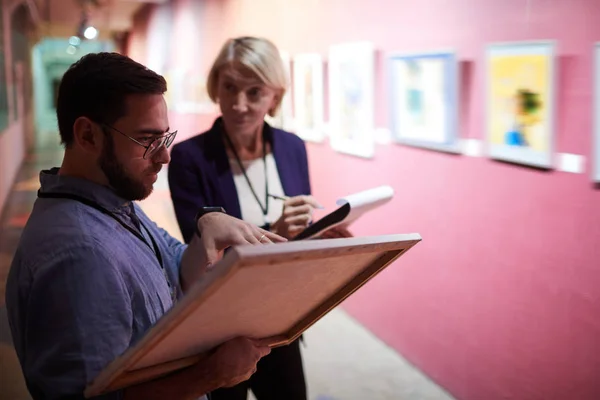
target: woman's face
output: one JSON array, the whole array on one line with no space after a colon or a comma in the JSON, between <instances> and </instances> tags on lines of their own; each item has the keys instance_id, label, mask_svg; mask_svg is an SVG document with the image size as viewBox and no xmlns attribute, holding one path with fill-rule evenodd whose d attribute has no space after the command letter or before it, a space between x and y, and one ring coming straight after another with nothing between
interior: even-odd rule
<instances>
[{"instance_id":1,"label":"woman's face","mask_svg":"<svg viewBox=\"0 0 600 400\"><path fill-rule=\"evenodd\" d=\"M218 84L218 99L223 119L229 134L236 135L243 135L255 133L262 128L265 116L277 104L278 98L276 90L267 86L250 70L238 64L230 64L220 69Z\"/></svg>"}]
</instances>

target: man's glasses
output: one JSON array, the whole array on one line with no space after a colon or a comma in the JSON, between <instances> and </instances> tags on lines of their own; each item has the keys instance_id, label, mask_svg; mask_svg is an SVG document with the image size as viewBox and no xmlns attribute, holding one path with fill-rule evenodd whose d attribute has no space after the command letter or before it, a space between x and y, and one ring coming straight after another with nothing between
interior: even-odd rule
<instances>
[{"instance_id":1,"label":"man's glasses","mask_svg":"<svg viewBox=\"0 0 600 400\"><path fill-rule=\"evenodd\" d=\"M126 134L115 128L111 126L106 124L101 125L105 127L113 130L121 134L146 149L143 156L144 159L150 157L158 151L163 145L167 148L171 145L177 135L178 131L167 133L165 135L154 138L148 144L144 144Z\"/></svg>"}]
</instances>

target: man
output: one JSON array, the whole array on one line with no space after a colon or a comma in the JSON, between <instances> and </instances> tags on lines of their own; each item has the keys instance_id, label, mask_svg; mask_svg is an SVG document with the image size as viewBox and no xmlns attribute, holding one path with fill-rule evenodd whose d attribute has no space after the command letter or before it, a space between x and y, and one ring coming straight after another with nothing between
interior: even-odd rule
<instances>
[{"instance_id":1,"label":"man","mask_svg":"<svg viewBox=\"0 0 600 400\"><path fill-rule=\"evenodd\" d=\"M6 300L11 331L29 391L34 399L82 399L85 386L109 363L139 339L231 245L271 243L286 240L221 212L199 212L196 236L188 246L183 245L153 223L133 201L144 199L151 193L161 167L169 162L168 146L173 142L176 132L170 132L165 101L166 82L162 77L124 56L112 52L86 55L66 72L60 85L57 107L58 126L65 151L61 167L41 172L39 194L13 260L7 283ZM217 388L231 386L250 377L258 361L270 351L249 339L237 338L218 347L205 361L165 377L102 396L106 399L196 399Z\"/></svg>"}]
</instances>

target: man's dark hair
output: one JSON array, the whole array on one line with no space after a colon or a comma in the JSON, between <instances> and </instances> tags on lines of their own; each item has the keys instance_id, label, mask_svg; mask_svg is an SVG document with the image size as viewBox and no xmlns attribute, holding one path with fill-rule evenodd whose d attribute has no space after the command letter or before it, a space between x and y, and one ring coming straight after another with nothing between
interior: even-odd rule
<instances>
[{"instance_id":1,"label":"man's dark hair","mask_svg":"<svg viewBox=\"0 0 600 400\"><path fill-rule=\"evenodd\" d=\"M116 53L101 52L85 55L71 66L64 75L60 84L57 102L57 113L58 125L62 143L68 148L74 141L73 126L77 118L84 116L96 122L111 125L126 114L126 96L135 94L162 95L167 91L166 79L126 56Z\"/></svg>"}]
</instances>

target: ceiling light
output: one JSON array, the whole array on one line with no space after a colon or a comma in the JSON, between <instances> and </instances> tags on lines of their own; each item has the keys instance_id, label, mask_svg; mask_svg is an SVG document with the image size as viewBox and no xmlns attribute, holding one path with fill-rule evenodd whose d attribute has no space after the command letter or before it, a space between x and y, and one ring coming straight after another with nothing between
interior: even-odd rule
<instances>
[{"instance_id":1,"label":"ceiling light","mask_svg":"<svg viewBox=\"0 0 600 400\"><path fill-rule=\"evenodd\" d=\"M84 37L89 40L95 39L98 33L97 29L91 26L89 26L85 29L84 33Z\"/></svg>"},{"instance_id":2,"label":"ceiling light","mask_svg":"<svg viewBox=\"0 0 600 400\"><path fill-rule=\"evenodd\" d=\"M79 46L81 42L81 39L77 36L73 36L69 38L69 44L73 46Z\"/></svg>"}]
</instances>

